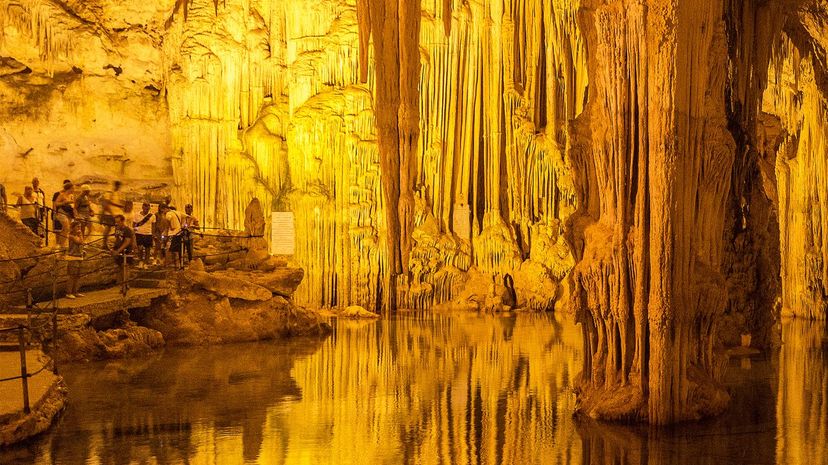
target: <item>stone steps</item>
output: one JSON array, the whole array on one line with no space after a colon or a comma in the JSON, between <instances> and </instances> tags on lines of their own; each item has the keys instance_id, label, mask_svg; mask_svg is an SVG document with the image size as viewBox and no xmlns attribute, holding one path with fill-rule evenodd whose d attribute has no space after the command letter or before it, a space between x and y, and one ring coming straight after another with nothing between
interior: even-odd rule
<instances>
[{"instance_id":1,"label":"stone steps","mask_svg":"<svg viewBox=\"0 0 828 465\"><path fill-rule=\"evenodd\" d=\"M134 278L130 283L130 287L134 288L147 289L157 289L162 288L166 286L166 280L149 279L139 278Z\"/></svg>"},{"instance_id":2,"label":"stone steps","mask_svg":"<svg viewBox=\"0 0 828 465\"><path fill-rule=\"evenodd\" d=\"M150 269L134 269L132 272L132 279L130 285L131 288L152 289L161 289L167 287L167 280L170 275L170 271L162 268L152 268Z\"/></svg>"}]
</instances>

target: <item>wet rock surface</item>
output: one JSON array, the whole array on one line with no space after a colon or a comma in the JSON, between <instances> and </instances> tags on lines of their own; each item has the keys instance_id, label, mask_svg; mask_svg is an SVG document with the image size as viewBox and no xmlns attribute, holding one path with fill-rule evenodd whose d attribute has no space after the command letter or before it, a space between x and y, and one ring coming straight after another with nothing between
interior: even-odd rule
<instances>
[{"instance_id":1,"label":"wet rock surface","mask_svg":"<svg viewBox=\"0 0 828 465\"><path fill-rule=\"evenodd\" d=\"M60 363L71 361L86 361L125 358L144 355L165 346L164 336L158 331L138 325L128 320L122 322L120 327L98 331L91 325L88 315L75 315L67 318L62 318L59 327L59 336L55 344L51 346L50 355Z\"/></svg>"}]
</instances>

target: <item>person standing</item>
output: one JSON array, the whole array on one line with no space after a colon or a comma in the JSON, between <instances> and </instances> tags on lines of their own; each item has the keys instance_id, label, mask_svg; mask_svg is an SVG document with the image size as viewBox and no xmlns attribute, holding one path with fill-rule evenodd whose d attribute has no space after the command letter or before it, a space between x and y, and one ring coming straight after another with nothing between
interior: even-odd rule
<instances>
[{"instance_id":1,"label":"person standing","mask_svg":"<svg viewBox=\"0 0 828 465\"><path fill-rule=\"evenodd\" d=\"M53 226L53 232L57 235L62 229L62 224L58 220L57 215L58 217L57 207L56 203L58 198L62 194L63 190L61 190L54 193L52 197L52 207L51 218ZM63 186L72 183L68 178L63 181ZM45 233L48 234L48 229Z\"/></svg>"},{"instance_id":2,"label":"person standing","mask_svg":"<svg viewBox=\"0 0 828 465\"><path fill-rule=\"evenodd\" d=\"M37 217L37 212L38 208L36 199L31 186L25 186L23 196L18 197L17 204L19 211L21 222L29 228L34 234L38 234L38 229L39 223Z\"/></svg>"},{"instance_id":3,"label":"person standing","mask_svg":"<svg viewBox=\"0 0 828 465\"><path fill-rule=\"evenodd\" d=\"M192 262L192 253L193 233L200 229L199 221L193 214L193 208L192 204L187 204L185 207L185 213L182 224L184 245L187 255L188 262Z\"/></svg>"},{"instance_id":4,"label":"person standing","mask_svg":"<svg viewBox=\"0 0 828 465\"><path fill-rule=\"evenodd\" d=\"M118 277L118 284L124 286L124 292L128 287L128 267L132 262L131 254L135 246L135 235L133 231L127 224L124 215L120 214L114 216L115 223L114 234L114 242L112 252L111 252L119 268Z\"/></svg>"},{"instance_id":5,"label":"person standing","mask_svg":"<svg viewBox=\"0 0 828 465\"><path fill-rule=\"evenodd\" d=\"M40 188L40 182L38 178L34 177L31 184L34 196L36 200L37 208L37 219L39 227L39 230L46 230L43 227L43 223L46 217L46 195L44 191Z\"/></svg>"},{"instance_id":6,"label":"person standing","mask_svg":"<svg viewBox=\"0 0 828 465\"><path fill-rule=\"evenodd\" d=\"M66 248L69 229L74 218L74 201L75 199L73 183L69 182L63 185L63 189L58 195L55 201L56 221L60 223L61 227L61 231L57 235L57 246Z\"/></svg>"},{"instance_id":7,"label":"person standing","mask_svg":"<svg viewBox=\"0 0 828 465\"><path fill-rule=\"evenodd\" d=\"M177 267L180 260L182 247L183 243L182 238L183 233L181 216L176 210L174 206L169 206L165 215L168 225L167 232L167 236L169 239L169 247L165 266L169 265L171 260Z\"/></svg>"},{"instance_id":8,"label":"person standing","mask_svg":"<svg viewBox=\"0 0 828 465\"><path fill-rule=\"evenodd\" d=\"M102 209L100 217L100 222L104 225L103 238L103 245L104 249L108 249L108 239L113 227L115 226L115 216L123 214L124 205L120 191L122 184L118 179L113 182L113 189L105 194L102 203Z\"/></svg>"},{"instance_id":9,"label":"person standing","mask_svg":"<svg viewBox=\"0 0 828 465\"><path fill-rule=\"evenodd\" d=\"M151 254L153 243L153 233L156 221L156 216L150 210L150 204L147 202L143 202L141 211L135 212L133 216L133 226L136 237L136 243L139 250L140 263L138 268L146 268L151 262Z\"/></svg>"},{"instance_id":10,"label":"person standing","mask_svg":"<svg viewBox=\"0 0 828 465\"><path fill-rule=\"evenodd\" d=\"M90 195L91 189L88 184L83 184L81 187L81 193L75 198L75 214L76 218L83 223L84 231L84 236L91 236L93 211L92 206L92 201Z\"/></svg>"},{"instance_id":11,"label":"person standing","mask_svg":"<svg viewBox=\"0 0 828 465\"><path fill-rule=\"evenodd\" d=\"M65 257L67 264L67 272L68 278L66 298L73 299L77 297L81 297L85 294L79 293L79 283L84 255L84 245L85 241L84 230L85 226L83 222L76 220L71 223L68 235L68 246Z\"/></svg>"},{"instance_id":12,"label":"person standing","mask_svg":"<svg viewBox=\"0 0 828 465\"><path fill-rule=\"evenodd\" d=\"M157 208L157 211L155 216L156 220L153 230L153 237L155 252L155 264L160 264L164 265L166 261L166 251L168 242L166 234L169 228L169 224L166 218L167 207L165 203L160 203Z\"/></svg>"}]
</instances>

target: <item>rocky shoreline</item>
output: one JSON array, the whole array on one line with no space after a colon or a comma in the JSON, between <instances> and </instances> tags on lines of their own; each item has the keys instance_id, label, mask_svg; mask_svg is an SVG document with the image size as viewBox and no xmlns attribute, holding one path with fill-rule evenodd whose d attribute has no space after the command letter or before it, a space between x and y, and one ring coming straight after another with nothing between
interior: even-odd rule
<instances>
[{"instance_id":1,"label":"rocky shoreline","mask_svg":"<svg viewBox=\"0 0 828 465\"><path fill-rule=\"evenodd\" d=\"M53 380L46 393L37 400L31 407L30 413L26 414L21 411L7 415L0 415L0 447L8 446L25 440L46 431L51 425L54 419L66 406L68 394L68 390L61 376L50 374Z\"/></svg>"}]
</instances>

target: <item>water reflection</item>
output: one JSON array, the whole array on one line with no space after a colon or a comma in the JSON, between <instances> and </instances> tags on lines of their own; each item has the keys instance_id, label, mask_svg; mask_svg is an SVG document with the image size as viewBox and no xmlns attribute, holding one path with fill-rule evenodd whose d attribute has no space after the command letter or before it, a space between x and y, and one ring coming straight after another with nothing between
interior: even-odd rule
<instances>
[{"instance_id":1,"label":"water reflection","mask_svg":"<svg viewBox=\"0 0 828 465\"><path fill-rule=\"evenodd\" d=\"M778 354L732 361L726 382L733 392L734 404L726 415L702 423L663 429L598 424L573 417L572 379L581 367L580 332L573 324L544 315L496 316L410 316L370 323L339 322L332 337L324 341L299 341L288 344L259 344L177 350L146 360L74 366L64 370L72 392L71 405L59 424L46 436L23 447L0 453L0 463L86 464L456 464L463 465L736 463L827 464L828 371L822 337L824 325L789 321L782 332L785 343Z\"/></svg>"},{"instance_id":2,"label":"water reflection","mask_svg":"<svg viewBox=\"0 0 828 465\"><path fill-rule=\"evenodd\" d=\"M625 427L601 424L580 418L578 425L583 445L583 463L593 465L611 464L626 465L696 464L702 465L739 464L764 464L793 465L828 464L828 346L823 341L826 323L788 320L782 325L783 346L772 354L732 359L724 382L733 395L730 407L722 416L700 422L680 425L668 428Z\"/></svg>"},{"instance_id":3,"label":"water reflection","mask_svg":"<svg viewBox=\"0 0 828 465\"><path fill-rule=\"evenodd\" d=\"M801 464L828 464L828 400L828 334L825 321L814 323L807 323L800 321L792 321L785 324L782 331L783 347L779 360L779 391L776 414L779 431L776 444L777 463Z\"/></svg>"},{"instance_id":4,"label":"water reflection","mask_svg":"<svg viewBox=\"0 0 828 465\"><path fill-rule=\"evenodd\" d=\"M294 374L304 393L304 402L293 407L295 418L302 419L298 427L317 447L290 450L283 463L305 463L346 464L353 463L480 464L562 464L579 462L580 444L571 413L575 405L570 381L581 365L580 332L571 324L558 322L548 316L530 315L511 317L465 315L452 317L436 316L434 320L408 319L354 327L340 327L328 348L297 364Z\"/></svg>"}]
</instances>

